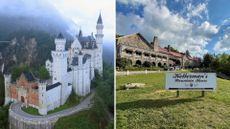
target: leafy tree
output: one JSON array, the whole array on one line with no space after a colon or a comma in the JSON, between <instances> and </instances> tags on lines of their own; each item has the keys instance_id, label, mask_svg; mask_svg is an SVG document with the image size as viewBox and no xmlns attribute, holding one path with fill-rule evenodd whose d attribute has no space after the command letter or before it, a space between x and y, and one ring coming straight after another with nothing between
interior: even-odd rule
<instances>
[{"instance_id":1,"label":"leafy tree","mask_svg":"<svg viewBox=\"0 0 230 129\"><path fill-rule=\"evenodd\" d=\"M0 107L0 123L1 127L0 128L3 129L7 129L9 124L8 121L8 113L9 105L7 106Z\"/></svg>"},{"instance_id":2,"label":"leafy tree","mask_svg":"<svg viewBox=\"0 0 230 129\"><path fill-rule=\"evenodd\" d=\"M207 53L207 54L204 55L203 62L204 67L209 68L211 63L213 60L213 56Z\"/></svg>"},{"instance_id":3,"label":"leafy tree","mask_svg":"<svg viewBox=\"0 0 230 129\"><path fill-rule=\"evenodd\" d=\"M117 58L116 61L116 67L118 67L124 69L128 66L131 66L132 64L131 60L124 58Z\"/></svg>"},{"instance_id":4,"label":"leafy tree","mask_svg":"<svg viewBox=\"0 0 230 129\"><path fill-rule=\"evenodd\" d=\"M19 77L20 76L22 72L29 72L29 71L34 69L30 68L30 66L29 65L19 66L19 67L15 65L16 66L11 67L10 71L12 76L12 81L16 81L17 77L18 79Z\"/></svg>"},{"instance_id":5,"label":"leafy tree","mask_svg":"<svg viewBox=\"0 0 230 129\"><path fill-rule=\"evenodd\" d=\"M4 78L2 74L0 74L0 105L3 105L4 103Z\"/></svg>"},{"instance_id":6,"label":"leafy tree","mask_svg":"<svg viewBox=\"0 0 230 129\"><path fill-rule=\"evenodd\" d=\"M45 67L46 66L41 66L39 70L38 71L38 77L41 79L49 79L50 76L49 73Z\"/></svg>"}]
</instances>

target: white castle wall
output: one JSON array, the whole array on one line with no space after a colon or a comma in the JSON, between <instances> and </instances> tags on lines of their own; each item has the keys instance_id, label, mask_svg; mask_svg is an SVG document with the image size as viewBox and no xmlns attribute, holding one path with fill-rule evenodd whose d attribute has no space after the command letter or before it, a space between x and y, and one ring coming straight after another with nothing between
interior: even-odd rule
<instances>
[{"instance_id":1,"label":"white castle wall","mask_svg":"<svg viewBox=\"0 0 230 129\"><path fill-rule=\"evenodd\" d=\"M47 91L46 93L46 97L45 100L46 98L47 111L53 110L55 108L60 106L60 101L61 97L60 94L61 90L61 86L58 86L52 89Z\"/></svg>"}]
</instances>

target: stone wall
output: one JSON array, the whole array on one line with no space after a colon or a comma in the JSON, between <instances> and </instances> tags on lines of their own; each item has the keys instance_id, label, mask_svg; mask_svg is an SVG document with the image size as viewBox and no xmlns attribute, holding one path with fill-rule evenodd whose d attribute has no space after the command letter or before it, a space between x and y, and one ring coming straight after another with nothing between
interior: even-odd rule
<instances>
[{"instance_id":1,"label":"stone wall","mask_svg":"<svg viewBox=\"0 0 230 129\"><path fill-rule=\"evenodd\" d=\"M43 118L38 120L38 119L33 120L32 118L28 119L29 118L24 117L21 115L19 115L15 113L9 109L9 128L12 129L52 129L57 121L59 119L57 118Z\"/></svg>"}]
</instances>

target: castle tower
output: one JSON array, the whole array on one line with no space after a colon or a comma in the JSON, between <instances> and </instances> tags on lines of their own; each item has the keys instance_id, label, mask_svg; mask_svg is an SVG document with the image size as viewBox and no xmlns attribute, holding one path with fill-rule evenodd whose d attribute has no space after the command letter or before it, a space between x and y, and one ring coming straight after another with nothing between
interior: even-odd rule
<instances>
[{"instance_id":1,"label":"castle tower","mask_svg":"<svg viewBox=\"0 0 230 129\"><path fill-rule=\"evenodd\" d=\"M47 111L46 100L46 93L45 95L46 91L46 82L44 81L40 81L38 84L39 88L38 86L39 101L39 113L42 115L47 115Z\"/></svg>"},{"instance_id":2,"label":"castle tower","mask_svg":"<svg viewBox=\"0 0 230 129\"><path fill-rule=\"evenodd\" d=\"M76 92L74 93L76 93L81 96L82 96L83 92L83 88L84 84L83 86L84 81L83 77L84 78L83 70L84 70L83 66L84 68L83 63L83 54L80 50L78 57L78 61L79 69L78 75L75 76L78 76L78 80L79 79L77 84L78 84L76 87Z\"/></svg>"},{"instance_id":3,"label":"castle tower","mask_svg":"<svg viewBox=\"0 0 230 129\"><path fill-rule=\"evenodd\" d=\"M61 33L60 33L56 39L55 40L56 50L54 51L52 51L53 65L53 79L52 77L53 84L57 82L61 82L60 83L64 80L62 80L62 76L66 75L67 73L67 63L68 51L65 50L66 39L65 39Z\"/></svg>"},{"instance_id":4,"label":"castle tower","mask_svg":"<svg viewBox=\"0 0 230 129\"><path fill-rule=\"evenodd\" d=\"M54 84L58 82L62 83L61 84L61 89L60 94L61 98L60 103L63 104L64 104L66 96L66 92L67 82L66 76L69 74L67 73L68 65L67 61L68 55L68 51L65 50L66 39L65 39L61 33L60 33L56 39L55 40L56 50L54 51L52 51L53 65L53 74L52 83Z\"/></svg>"},{"instance_id":5,"label":"castle tower","mask_svg":"<svg viewBox=\"0 0 230 129\"><path fill-rule=\"evenodd\" d=\"M9 74L4 74L4 78L5 88L5 100L4 105L6 105L10 102L10 98L8 93L10 92L8 92L9 88L9 87L11 83L11 75Z\"/></svg>"},{"instance_id":6,"label":"castle tower","mask_svg":"<svg viewBox=\"0 0 230 129\"><path fill-rule=\"evenodd\" d=\"M96 28L97 32L95 36L96 36L96 43L98 47L98 50L96 55L99 55L95 58L97 58L97 68L100 74L102 75L103 69L103 61L102 57L103 49L103 39L104 35L103 32L103 28L104 28L102 19L101 14L102 13L100 13L97 23Z\"/></svg>"}]
</instances>

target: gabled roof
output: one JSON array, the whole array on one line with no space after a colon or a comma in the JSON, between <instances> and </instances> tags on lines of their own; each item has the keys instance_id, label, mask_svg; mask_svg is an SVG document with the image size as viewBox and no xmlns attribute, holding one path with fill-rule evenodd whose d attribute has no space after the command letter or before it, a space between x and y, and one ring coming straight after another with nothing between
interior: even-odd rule
<instances>
[{"instance_id":1,"label":"gabled roof","mask_svg":"<svg viewBox=\"0 0 230 129\"><path fill-rule=\"evenodd\" d=\"M174 52L166 50L168 49L163 48L159 48L159 52L162 53L174 56L179 57L183 57L183 54L182 54L178 52Z\"/></svg>"},{"instance_id":2,"label":"gabled roof","mask_svg":"<svg viewBox=\"0 0 230 129\"><path fill-rule=\"evenodd\" d=\"M118 46L120 44L129 46L143 49L151 49L150 44L140 33L136 33L128 35L127 35L120 37L117 38L117 42Z\"/></svg>"},{"instance_id":3,"label":"gabled roof","mask_svg":"<svg viewBox=\"0 0 230 129\"><path fill-rule=\"evenodd\" d=\"M36 80L32 73L30 72L24 72L22 73L28 82L31 82Z\"/></svg>"}]
</instances>

